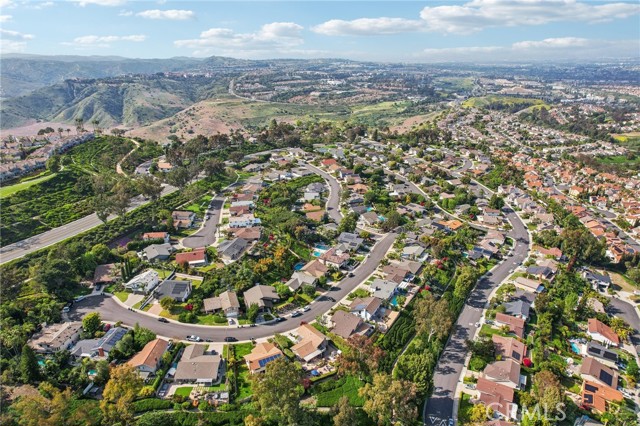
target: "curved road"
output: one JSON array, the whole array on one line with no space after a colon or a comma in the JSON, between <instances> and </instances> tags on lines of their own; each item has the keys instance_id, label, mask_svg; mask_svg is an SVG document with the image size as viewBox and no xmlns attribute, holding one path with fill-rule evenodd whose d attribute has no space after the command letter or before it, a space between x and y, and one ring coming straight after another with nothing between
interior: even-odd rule
<instances>
[{"instance_id":1,"label":"curved road","mask_svg":"<svg viewBox=\"0 0 640 426\"><path fill-rule=\"evenodd\" d=\"M206 213L209 217L205 221L202 227L197 232L190 236L183 239L182 244L184 247L193 248L207 247L213 244L216 240L216 231L220 221L221 211L224 205L225 197L221 196L216 196L211 201Z\"/></svg>"},{"instance_id":2,"label":"curved road","mask_svg":"<svg viewBox=\"0 0 640 426\"><path fill-rule=\"evenodd\" d=\"M303 167L323 177L329 185L330 191L329 199L327 200L326 207L329 217L339 224L342 218L340 210L340 200L341 188L339 183L336 178L324 171L310 164L306 163Z\"/></svg>"},{"instance_id":3,"label":"curved road","mask_svg":"<svg viewBox=\"0 0 640 426\"><path fill-rule=\"evenodd\" d=\"M216 342L223 342L226 337L234 337L240 341L269 337L277 333L285 333L298 327L301 322L311 322L319 315L326 313L336 304L322 296L310 305L311 309L300 316L278 323L241 328L224 326L209 326L188 324L172 321L168 323L158 322L157 317L138 311L132 311L120 304L111 297L105 296L92 296L74 304L68 317L78 321L86 314L93 311L98 311L103 320L116 322L121 320L125 325L133 326L137 323L144 327L148 328L158 335L178 340L184 340L187 335L197 335L204 339L210 339ZM379 240L361 265L353 271L354 275L341 281L336 290L330 291L325 295L339 300L343 298L374 272L396 239L397 234L390 233Z\"/></svg>"}]
</instances>

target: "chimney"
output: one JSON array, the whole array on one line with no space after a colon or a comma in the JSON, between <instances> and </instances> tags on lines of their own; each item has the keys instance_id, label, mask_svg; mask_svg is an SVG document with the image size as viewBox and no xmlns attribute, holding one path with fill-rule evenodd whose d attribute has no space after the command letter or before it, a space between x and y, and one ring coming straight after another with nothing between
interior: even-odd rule
<instances>
[{"instance_id":1,"label":"chimney","mask_svg":"<svg viewBox=\"0 0 640 426\"><path fill-rule=\"evenodd\" d=\"M98 349L98 353L100 357L104 357L105 356L104 351L102 347L99 347Z\"/></svg>"}]
</instances>

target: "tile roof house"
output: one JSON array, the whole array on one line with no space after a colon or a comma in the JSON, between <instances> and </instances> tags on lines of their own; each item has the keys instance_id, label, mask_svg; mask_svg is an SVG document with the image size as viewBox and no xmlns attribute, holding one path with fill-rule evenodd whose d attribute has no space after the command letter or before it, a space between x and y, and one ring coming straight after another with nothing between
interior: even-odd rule
<instances>
[{"instance_id":1,"label":"tile roof house","mask_svg":"<svg viewBox=\"0 0 640 426\"><path fill-rule=\"evenodd\" d=\"M615 368L619 360L618 354L614 351L593 341L587 343L586 351L587 355L597 358L600 362L610 367Z\"/></svg>"},{"instance_id":2,"label":"tile roof house","mask_svg":"<svg viewBox=\"0 0 640 426\"><path fill-rule=\"evenodd\" d=\"M154 339L146 344L143 349L133 356L127 363L136 369L140 373L152 374L156 372L161 363L163 354L168 350L168 341L161 339Z\"/></svg>"},{"instance_id":3,"label":"tile roof house","mask_svg":"<svg viewBox=\"0 0 640 426\"><path fill-rule=\"evenodd\" d=\"M608 386L603 385L586 380L583 381L581 393L582 405L594 409L599 412L603 413L607 411L608 404L612 402L620 402L624 400L623 394L619 391Z\"/></svg>"},{"instance_id":4,"label":"tile roof house","mask_svg":"<svg viewBox=\"0 0 640 426\"><path fill-rule=\"evenodd\" d=\"M500 356L504 359L511 359L521 364L527 353L527 346L523 343L516 339L511 337L505 337L495 334L492 337L492 342L494 343L496 355Z\"/></svg>"},{"instance_id":5,"label":"tile roof house","mask_svg":"<svg viewBox=\"0 0 640 426\"><path fill-rule=\"evenodd\" d=\"M332 332L337 335L345 339L347 339L356 334L366 335L372 330L372 326L364 322L362 318L349 312L338 310L332 315L331 321L333 324Z\"/></svg>"},{"instance_id":6,"label":"tile roof house","mask_svg":"<svg viewBox=\"0 0 640 426\"><path fill-rule=\"evenodd\" d=\"M231 291L225 291L216 297L208 298L203 300L203 311L207 313L214 313L219 310L223 311L228 318L234 318L238 316L240 312L240 305L236 293Z\"/></svg>"},{"instance_id":7,"label":"tile roof house","mask_svg":"<svg viewBox=\"0 0 640 426\"><path fill-rule=\"evenodd\" d=\"M331 248L324 253L319 257L320 261L322 262L327 266L331 267L340 268L346 265L350 258L350 255L347 253L339 251L335 248Z\"/></svg>"},{"instance_id":8,"label":"tile roof house","mask_svg":"<svg viewBox=\"0 0 640 426\"><path fill-rule=\"evenodd\" d=\"M620 340L617 334L608 326L595 318L589 318L588 321L588 328L587 333L592 339L608 346L620 346Z\"/></svg>"},{"instance_id":9,"label":"tile roof house","mask_svg":"<svg viewBox=\"0 0 640 426\"><path fill-rule=\"evenodd\" d=\"M143 233L141 237L143 241L153 240L158 239L162 239L165 243L169 243L170 241L170 236L168 232L146 232L148 233Z\"/></svg>"},{"instance_id":10,"label":"tile roof house","mask_svg":"<svg viewBox=\"0 0 640 426\"><path fill-rule=\"evenodd\" d=\"M165 297L170 297L177 302L185 302L188 298L192 290L192 286L190 281L176 280L165 280L157 286L154 291L154 295L157 300L160 300Z\"/></svg>"},{"instance_id":11,"label":"tile roof house","mask_svg":"<svg viewBox=\"0 0 640 426\"><path fill-rule=\"evenodd\" d=\"M234 228L229 230L233 235L233 236L237 238L241 238L249 242L255 241L260 239L262 231L260 227L250 227L246 228Z\"/></svg>"},{"instance_id":12,"label":"tile roof house","mask_svg":"<svg viewBox=\"0 0 640 426\"><path fill-rule=\"evenodd\" d=\"M514 389L518 389L521 381L520 376L520 364L512 359L505 359L507 360L496 361L486 366L482 374L482 377L493 382L499 383Z\"/></svg>"},{"instance_id":13,"label":"tile roof house","mask_svg":"<svg viewBox=\"0 0 640 426\"><path fill-rule=\"evenodd\" d=\"M35 352L43 354L49 354L57 352L61 350L66 350L70 348L79 340L83 327L81 322L66 322L58 324L52 324L46 325L37 333L33 335L29 342L29 346L34 349Z\"/></svg>"},{"instance_id":14,"label":"tile roof house","mask_svg":"<svg viewBox=\"0 0 640 426\"><path fill-rule=\"evenodd\" d=\"M316 277L304 271L294 271L289 281L286 283L288 287L292 292L296 292L299 289L306 285L315 286L318 280Z\"/></svg>"},{"instance_id":15,"label":"tile roof house","mask_svg":"<svg viewBox=\"0 0 640 426\"><path fill-rule=\"evenodd\" d=\"M597 360L596 358L590 357L584 357L580 370L580 374L583 379L601 384L617 390L618 384L618 373Z\"/></svg>"},{"instance_id":16,"label":"tile roof house","mask_svg":"<svg viewBox=\"0 0 640 426\"><path fill-rule=\"evenodd\" d=\"M371 297L362 298L358 298L354 299L349 307L349 311L361 317L366 321L370 321L376 317L380 309L382 304L382 300L376 297L371 296Z\"/></svg>"},{"instance_id":17,"label":"tile roof house","mask_svg":"<svg viewBox=\"0 0 640 426\"><path fill-rule=\"evenodd\" d=\"M177 210L172 212L173 226L177 229L183 229L192 227L196 217L195 213L190 211L183 211Z\"/></svg>"},{"instance_id":18,"label":"tile roof house","mask_svg":"<svg viewBox=\"0 0 640 426\"><path fill-rule=\"evenodd\" d=\"M509 330L522 339L524 337L525 319L514 317L500 312L496 314L495 320L495 324L501 326L508 326Z\"/></svg>"},{"instance_id":19,"label":"tile roof house","mask_svg":"<svg viewBox=\"0 0 640 426\"><path fill-rule=\"evenodd\" d=\"M271 308L275 302L279 301L280 299L274 287L265 285L257 285L244 292L244 301L246 309L248 310L252 304L256 304L262 310Z\"/></svg>"},{"instance_id":20,"label":"tile roof house","mask_svg":"<svg viewBox=\"0 0 640 426\"><path fill-rule=\"evenodd\" d=\"M174 380L178 383L193 383L206 386L210 386L218 381L221 362L221 358L219 354L215 354L207 351L207 345L196 345L188 345L184 350L180 362L178 362L174 376Z\"/></svg>"},{"instance_id":21,"label":"tile roof house","mask_svg":"<svg viewBox=\"0 0 640 426\"><path fill-rule=\"evenodd\" d=\"M291 351L300 359L307 362L322 355L326 349L329 339L322 333L310 324L304 323L294 331L291 333L297 336L295 345L291 347Z\"/></svg>"},{"instance_id":22,"label":"tile roof house","mask_svg":"<svg viewBox=\"0 0 640 426\"><path fill-rule=\"evenodd\" d=\"M510 419L515 419L517 414L517 404L514 403L515 397L515 393L513 388L500 383L498 383L481 377L477 379L476 389L480 394L479 399L485 406L490 407L496 412L500 413L503 418Z\"/></svg>"},{"instance_id":23,"label":"tile roof house","mask_svg":"<svg viewBox=\"0 0 640 426\"><path fill-rule=\"evenodd\" d=\"M250 354L243 356L246 362L250 372L253 374L263 372L266 368L267 364L283 356L283 352L273 344L268 342L264 342L262 343L258 343L253 349Z\"/></svg>"},{"instance_id":24,"label":"tile roof house","mask_svg":"<svg viewBox=\"0 0 640 426\"><path fill-rule=\"evenodd\" d=\"M328 272L328 267L323 264L320 260L316 259L307 263L301 270L317 278L325 276Z\"/></svg>"},{"instance_id":25,"label":"tile roof house","mask_svg":"<svg viewBox=\"0 0 640 426\"><path fill-rule=\"evenodd\" d=\"M178 253L175 260L178 265L185 264L185 263L193 267L203 266L207 265L208 261L206 251L204 247L202 248L197 248L189 252Z\"/></svg>"}]
</instances>

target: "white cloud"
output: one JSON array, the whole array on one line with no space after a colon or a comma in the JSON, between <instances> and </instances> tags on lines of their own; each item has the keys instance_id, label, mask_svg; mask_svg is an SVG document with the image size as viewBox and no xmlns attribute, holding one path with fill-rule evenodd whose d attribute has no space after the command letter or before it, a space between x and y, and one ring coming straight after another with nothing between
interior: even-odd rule
<instances>
[{"instance_id":1,"label":"white cloud","mask_svg":"<svg viewBox=\"0 0 640 426\"><path fill-rule=\"evenodd\" d=\"M578 60L600 58L616 58L636 56L640 46L640 40L600 40L571 37L562 37L533 41L520 41L508 46L482 46L443 48L433 48L425 49L415 57L425 60L436 62L440 61L451 62L483 62L488 61L487 53L491 54L490 61L517 61L540 60Z\"/></svg>"},{"instance_id":2,"label":"white cloud","mask_svg":"<svg viewBox=\"0 0 640 426\"><path fill-rule=\"evenodd\" d=\"M194 55L203 56L227 50L261 52L268 51L277 52L303 44L301 33L303 26L290 22L275 22L262 26L258 31L251 33L239 33L227 28L212 28L201 33L198 39L175 40L174 43L176 47L195 49Z\"/></svg>"},{"instance_id":3,"label":"white cloud","mask_svg":"<svg viewBox=\"0 0 640 426\"><path fill-rule=\"evenodd\" d=\"M6 8L13 7L14 5L12 0L0 0L0 8Z\"/></svg>"},{"instance_id":4,"label":"white cloud","mask_svg":"<svg viewBox=\"0 0 640 426\"><path fill-rule=\"evenodd\" d=\"M134 12L130 10L123 9L118 13L118 17L119 16L129 17L134 15Z\"/></svg>"},{"instance_id":5,"label":"white cloud","mask_svg":"<svg viewBox=\"0 0 640 426\"><path fill-rule=\"evenodd\" d=\"M111 43L118 42L142 42L147 39L145 35L136 35L114 36L115 35L104 36L88 35L74 38L72 42L64 42L61 44L83 48L88 48L95 47L106 48L110 47Z\"/></svg>"},{"instance_id":6,"label":"white cloud","mask_svg":"<svg viewBox=\"0 0 640 426\"><path fill-rule=\"evenodd\" d=\"M174 9L168 10L163 10L155 9L153 10L147 10L137 13L137 17L138 16L148 19L159 20L187 20L195 18L195 12L188 10L178 10Z\"/></svg>"},{"instance_id":7,"label":"white cloud","mask_svg":"<svg viewBox=\"0 0 640 426\"><path fill-rule=\"evenodd\" d=\"M349 21L333 19L312 27L313 32L331 36L346 35L382 35L421 31L457 34L470 34L492 27L512 27L541 25L556 22L577 22L598 23L627 18L640 13L640 4L629 2L622 2L602 4L595 4L573 0L472 0L461 5L427 6L420 11L420 19L391 18L387 17L375 18L362 18Z\"/></svg>"},{"instance_id":8,"label":"white cloud","mask_svg":"<svg viewBox=\"0 0 640 426\"><path fill-rule=\"evenodd\" d=\"M123 5L128 1L126 0L70 0L77 3L81 6L83 7L92 4L102 6L119 6Z\"/></svg>"},{"instance_id":9,"label":"white cloud","mask_svg":"<svg viewBox=\"0 0 640 426\"><path fill-rule=\"evenodd\" d=\"M419 20L412 20L400 18L380 17L382 18L362 18L349 21L334 19L312 27L312 31L321 34L333 36L342 35L384 35L395 34L414 31L418 31L424 28L424 23Z\"/></svg>"},{"instance_id":10,"label":"white cloud","mask_svg":"<svg viewBox=\"0 0 640 426\"><path fill-rule=\"evenodd\" d=\"M5 23L11 21L12 17L12 15L0 15L0 23Z\"/></svg>"},{"instance_id":11,"label":"white cloud","mask_svg":"<svg viewBox=\"0 0 640 426\"><path fill-rule=\"evenodd\" d=\"M31 40L35 38L33 34L27 34L16 31L11 30L3 29L0 28L0 34L3 38L7 38L17 40Z\"/></svg>"}]
</instances>

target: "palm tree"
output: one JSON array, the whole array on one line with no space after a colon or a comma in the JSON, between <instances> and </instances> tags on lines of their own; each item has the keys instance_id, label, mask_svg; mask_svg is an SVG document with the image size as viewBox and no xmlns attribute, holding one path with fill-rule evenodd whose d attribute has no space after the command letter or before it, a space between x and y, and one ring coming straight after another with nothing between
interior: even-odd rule
<instances>
[{"instance_id":1,"label":"palm tree","mask_svg":"<svg viewBox=\"0 0 640 426\"><path fill-rule=\"evenodd\" d=\"M84 131L84 119L82 118L76 118L75 120L76 130L77 134L78 134Z\"/></svg>"},{"instance_id":2,"label":"palm tree","mask_svg":"<svg viewBox=\"0 0 640 426\"><path fill-rule=\"evenodd\" d=\"M63 128L59 127L58 126L57 132L58 130L59 137L62 138L62 136Z\"/></svg>"},{"instance_id":3,"label":"palm tree","mask_svg":"<svg viewBox=\"0 0 640 426\"><path fill-rule=\"evenodd\" d=\"M100 133L100 129L99 127L100 121L96 119L95 119L91 121L91 123L94 127L94 133Z\"/></svg>"}]
</instances>

